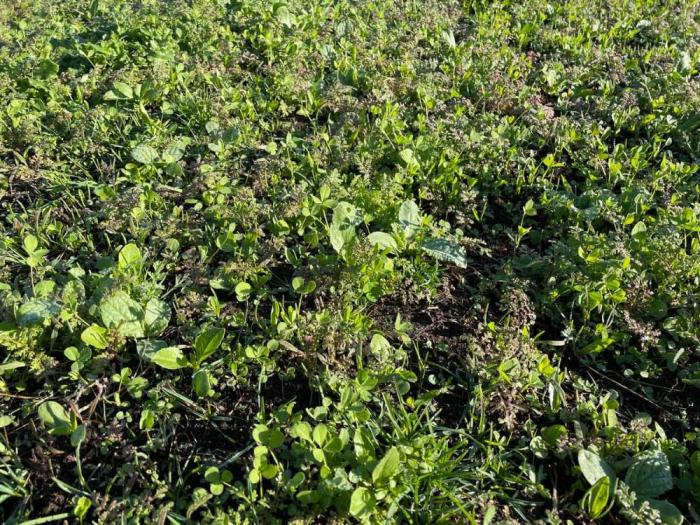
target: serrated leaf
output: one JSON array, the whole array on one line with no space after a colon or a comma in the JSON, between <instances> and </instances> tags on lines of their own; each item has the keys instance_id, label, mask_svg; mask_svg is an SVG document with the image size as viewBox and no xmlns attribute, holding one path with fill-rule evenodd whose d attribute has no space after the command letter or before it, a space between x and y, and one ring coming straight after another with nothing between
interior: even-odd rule
<instances>
[{"instance_id":1,"label":"serrated leaf","mask_svg":"<svg viewBox=\"0 0 700 525\"><path fill-rule=\"evenodd\" d=\"M467 268L467 258L465 249L461 246L451 240L435 238L431 238L422 242L420 247L423 251L436 258L443 261L452 263L461 268Z\"/></svg>"},{"instance_id":2,"label":"serrated leaf","mask_svg":"<svg viewBox=\"0 0 700 525\"><path fill-rule=\"evenodd\" d=\"M142 164L147 165L151 165L155 163L159 158L158 152L153 148L146 144L140 144L131 150L131 155L133 159Z\"/></svg>"},{"instance_id":3,"label":"serrated leaf","mask_svg":"<svg viewBox=\"0 0 700 525\"><path fill-rule=\"evenodd\" d=\"M667 457L661 450L655 450L642 453L636 456L633 463L628 469L625 478L625 482L637 495L640 499L652 499L664 493L673 487L671 468Z\"/></svg>"}]
</instances>

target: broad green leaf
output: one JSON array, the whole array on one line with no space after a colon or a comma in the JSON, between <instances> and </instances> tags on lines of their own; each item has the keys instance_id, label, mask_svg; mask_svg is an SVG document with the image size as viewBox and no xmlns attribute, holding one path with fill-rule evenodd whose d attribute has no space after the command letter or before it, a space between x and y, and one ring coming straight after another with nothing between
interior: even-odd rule
<instances>
[{"instance_id":1,"label":"broad green leaf","mask_svg":"<svg viewBox=\"0 0 700 525\"><path fill-rule=\"evenodd\" d=\"M652 499L670 490L673 486L670 464L666 455L661 450L655 450L642 453L636 456L633 463L628 469L625 478L625 482L637 495L640 499Z\"/></svg>"},{"instance_id":2,"label":"broad green leaf","mask_svg":"<svg viewBox=\"0 0 700 525\"><path fill-rule=\"evenodd\" d=\"M346 228L341 228L333 224L330 227L330 237L331 245L336 252L340 254L345 247L350 245L356 236L354 229L350 227Z\"/></svg>"},{"instance_id":3,"label":"broad green leaf","mask_svg":"<svg viewBox=\"0 0 700 525\"><path fill-rule=\"evenodd\" d=\"M330 228L330 239L333 247L337 253L341 253L341 251L352 243L356 236L355 227L362 222L362 216L359 210L353 205L344 201L340 201L335 207L333 213L332 222Z\"/></svg>"},{"instance_id":4,"label":"broad green leaf","mask_svg":"<svg viewBox=\"0 0 700 525\"><path fill-rule=\"evenodd\" d=\"M370 344L370 348L373 353L380 355L385 355L392 350L391 344L383 335L379 334L374 334L371 340Z\"/></svg>"},{"instance_id":5,"label":"broad green leaf","mask_svg":"<svg viewBox=\"0 0 700 525\"><path fill-rule=\"evenodd\" d=\"M150 299L145 306L144 315L144 322L145 332L147 336L156 336L163 332L168 325L171 315L171 310L168 304L158 299Z\"/></svg>"},{"instance_id":6,"label":"broad green leaf","mask_svg":"<svg viewBox=\"0 0 700 525\"><path fill-rule=\"evenodd\" d=\"M257 442L270 448L278 448L284 441L284 434L277 428L270 429L267 425L256 425L252 433L254 438Z\"/></svg>"},{"instance_id":7,"label":"broad green leaf","mask_svg":"<svg viewBox=\"0 0 700 525\"><path fill-rule=\"evenodd\" d=\"M278 469L277 465L271 464L267 464L262 467L261 472L263 478L269 480L274 478L278 474Z\"/></svg>"},{"instance_id":8,"label":"broad green leaf","mask_svg":"<svg viewBox=\"0 0 700 525\"><path fill-rule=\"evenodd\" d=\"M78 361L80 357L80 352L77 347L72 346L67 348L64 351L64 356L66 356L69 360L74 361Z\"/></svg>"},{"instance_id":9,"label":"broad green leaf","mask_svg":"<svg viewBox=\"0 0 700 525\"><path fill-rule=\"evenodd\" d=\"M275 15L278 21L284 26L290 28L295 25L295 16L289 12L286 6L282 5L276 9Z\"/></svg>"},{"instance_id":10,"label":"broad green leaf","mask_svg":"<svg viewBox=\"0 0 700 525\"><path fill-rule=\"evenodd\" d=\"M45 80L49 78L58 74L59 70L59 65L55 62L49 59L44 59L39 62L37 70L38 77Z\"/></svg>"},{"instance_id":11,"label":"broad green leaf","mask_svg":"<svg viewBox=\"0 0 700 525\"><path fill-rule=\"evenodd\" d=\"M127 84L123 82L117 81L113 83L113 90L119 95L119 98L125 99L129 99L133 98L133 89Z\"/></svg>"},{"instance_id":12,"label":"broad green leaf","mask_svg":"<svg viewBox=\"0 0 700 525\"><path fill-rule=\"evenodd\" d=\"M25 362L15 361L11 361L4 363L0 364L0 377L6 372L16 369L21 368L26 366Z\"/></svg>"},{"instance_id":13,"label":"broad green leaf","mask_svg":"<svg viewBox=\"0 0 700 525\"><path fill-rule=\"evenodd\" d=\"M123 271L131 270L138 271L141 265L142 259L141 253L138 247L134 243L129 243L120 250L118 258L118 268Z\"/></svg>"},{"instance_id":14,"label":"broad green leaf","mask_svg":"<svg viewBox=\"0 0 700 525\"><path fill-rule=\"evenodd\" d=\"M68 435L72 433L74 429L70 415L60 404L54 401L46 401L39 406L38 411L38 416L51 435Z\"/></svg>"},{"instance_id":15,"label":"broad green leaf","mask_svg":"<svg viewBox=\"0 0 700 525\"><path fill-rule=\"evenodd\" d=\"M584 476L590 485L594 485L598 480L604 477L609 478L613 483L616 478L614 471L610 465L606 462L596 453L586 449L581 449L578 453L578 463Z\"/></svg>"},{"instance_id":16,"label":"broad green leaf","mask_svg":"<svg viewBox=\"0 0 700 525\"><path fill-rule=\"evenodd\" d=\"M53 316L58 315L61 309L59 305L54 301L32 298L27 302L20 306L16 315L17 323L23 327L42 324Z\"/></svg>"},{"instance_id":17,"label":"broad green leaf","mask_svg":"<svg viewBox=\"0 0 700 525\"><path fill-rule=\"evenodd\" d=\"M611 493L611 480L607 477L602 477L588 490L583 499L584 507L591 518L596 519L603 515L607 508Z\"/></svg>"},{"instance_id":18,"label":"broad green leaf","mask_svg":"<svg viewBox=\"0 0 700 525\"><path fill-rule=\"evenodd\" d=\"M238 283L235 287L235 291L237 300L241 302L245 301L249 298L253 291L253 287L248 283L244 281Z\"/></svg>"},{"instance_id":19,"label":"broad green leaf","mask_svg":"<svg viewBox=\"0 0 700 525\"><path fill-rule=\"evenodd\" d=\"M98 349L104 349L108 347L108 342L106 338L107 330L103 327L96 324L90 324L81 334L81 340L88 345Z\"/></svg>"},{"instance_id":20,"label":"broad green leaf","mask_svg":"<svg viewBox=\"0 0 700 525\"><path fill-rule=\"evenodd\" d=\"M631 232L632 237L636 238L640 238L641 237L646 233L647 229L646 224L642 221L640 221L636 223Z\"/></svg>"},{"instance_id":21,"label":"broad green leaf","mask_svg":"<svg viewBox=\"0 0 700 525\"><path fill-rule=\"evenodd\" d=\"M395 475L398 469L400 460L400 455L398 449L395 447L391 447L387 452L383 458L377 464L373 470L372 475L372 480L375 485L385 483Z\"/></svg>"},{"instance_id":22,"label":"broad green leaf","mask_svg":"<svg viewBox=\"0 0 700 525\"><path fill-rule=\"evenodd\" d=\"M301 295L306 295L311 293L315 290L316 286L315 281L310 280L308 281L302 277L298 276L292 279L292 287L295 292Z\"/></svg>"},{"instance_id":23,"label":"broad green leaf","mask_svg":"<svg viewBox=\"0 0 700 525\"><path fill-rule=\"evenodd\" d=\"M368 242L374 246L377 246L381 249L389 249L395 252L398 251L398 246L395 239L389 234L384 232L371 232L367 237Z\"/></svg>"},{"instance_id":24,"label":"broad green leaf","mask_svg":"<svg viewBox=\"0 0 700 525\"><path fill-rule=\"evenodd\" d=\"M684 518L679 509L674 505L666 501L653 499L649 499L649 503L651 507L659 512L661 519L661 525L682 525L684 521Z\"/></svg>"},{"instance_id":25,"label":"broad green leaf","mask_svg":"<svg viewBox=\"0 0 700 525\"><path fill-rule=\"evenodd\" d=\"M38 240L35 236L30 234L23 238L23 246L26 252L30 254L38 248L39 244Z\"/></svg>"},{"instance_id":26,"label":"broad green leaf","mask_svg":"<svg viewBox=\"0 0 700 525\"><path fill-rule=\"evenodd\" d=\"M536 216L537 212L535 204L533 200L529 199L523 207L523 211L524 215L529 216Z\"/></svg>"},{"instance_id":27,"label":"broad green leaf","mask_svg":"<svg viewBox=\"0 0 700 525\"><path fill-rule=\"evenodd\" d=\"M413 238L420 228L421 220L420 211L414 200L407 200L402 203L399 212L399 222L403 229L405 237L409 239Z\"/></svg>"},{"instance_id":28,"label":"broad green leaf","mask_svg":"<svg viewBox=\"0 0 700 525\"><path fill-rule=\"evenodd\" d=\"M195 348L195 353L198 363L201 363L215 352L221 344L225 335L225 330L222 328L211 328L202 332L196 337L194 346Z\"/></svg>"},{"instance_id":29,"label":"broad green leaf","mask_svg":"<svg viewBox=\"0 0 700 525\"><path fill-rule=\"evenodd\" d=\"M143 308L123 291L118 291L105 298L100 305L100 312L103 323L106 327L116 329L123 337L130 337L139 338L144 336L143 323L145 314Z\"/></svg>"},{"instance_id":30,"label":"broad green leaf","mask_svg":"<svg viewBox=\"0 0 700 525\"><path fill-rule=\"evenodd\" d=\"M82 521L85 516L92 505L92 501L89 497L85 496L81 496L75 505L73 510L73 514Z\"/></svg>"},{"instance_id":31,"label":"broad green leaf","mask_svg":"<svg viewBox=\"0 0 700 525\"><path fill-rule=\"evenodd\" d=\"M355 517L361 519L368 517L372 512L376 505L376 500L374 494L368 489L364 487L358 487L353 492L351 498L349 510L350 514Z\"/></svg>"},{"instance_id":32,"label":"broad green leaf","mask_svg":"<svg viewBox=\"0 0 700 525\"><path fill-rule=\"evenodd\" d=\"M375 451L372 439L371 433L365 428L360 427L355 433L353 437L353 443L354 451L357 457L366 460L374 455Z\"/></svg>"},{"instance_id":33,"label":"broad green leaf","mask_svg":"<svg viewBox=\"0 0 700 525\"><path fill-rule=\"evenodd\" d=\"M399 152L399 156L404 163L405 163L407 167L411 168L412 167L418 167L419 163L417 157L412 149L407 148Z\"/></svg>"},{"instance_id":34,"label":"broad green leaf","mask_svg":"<svg viewBox=\"0 0 700 525\"><path fill-rule=\"evenodd\" d=\"M188 365L187 361L181 349L177 346L169 346L171 347L166 347L159 350L150 355L150 360L154 363L163 368L171 370L179 369Z\"/></svg>"},{"instance_id":35,"label":"broad green leaf","mask_svg":"<svg viewBox=\"0 0 700 525\"><path fill-rule=\"evenodd\" d=\"M321 423L316 425L313 431L313 439L315 443L319 446L323 446L328 438L329 434L328 428L325 424Z\"/></svg>"},{"instance_id":36,"label":"broad green leaf","mask_svg":"<svg viewBox=\"0 0 700 525\"><path fill-rule=\"evenodd\" d=\"M167 148L163 153L162 157L164 162L169 163L173 163L179 161L184 156L185 150L183 145L179 144L173 144Z\"/></svg>"},{"instance_id":37,"label":"broad green leaf","mask_svg":"<svg viewBox=\"0 0 700 525\"><path fill-rule=\"evenodd\" d=\"M211 387L212 379L210 373L204 369L199 369L193 376L193 388L196 394L200 397L205 397L209 395L211 391Z\"/></svg>"},{"instance_id":38,"label":"broad green leaf","mask_svg":"<svg viewBox=\"0 0 700 525\"><path fill-rule=\"evenodd\" d=\"M297 423L292 427L291 434L293 437L297 437L303 439L307 441L312 442L312 429L308 422L303 421L298 423Z\"/></svg>"},{"instance_id":39,"label":"broad green leaf","mask_svg":"<svg viewBox=\"0 0 700 525\"><path fill-rule=\"evenodd\" d=\"M168 347L168 345L165 341L154 339L143 340L137 341L136 346L137 352L140 358L145 360L150 361L152 357L157 351Z\"/></svg>"},{"instance_id":40,"label":"broad green leaf","mask_svg":"<svg viewBox=\"0 0 700 525\"><path fill-rule=\"evenodd\" d=\"M306 478L305 474L302 472L297 472L294 476L289 479L286 484L286 488L290 490L295 491L298 487L302 485Z\"/></svg>"},{"instance_id":41,"label":"broad green leaf","mask_svg":"<svg viewBox=\"0 0 700 525\"><path fill-rule=\"evenodd\" d=\"M465 249L461 246L451 240L435 238L431 238L422 242L420 247L423 251L436 258L443 261L452 263L461 268L467 268L467 258Z\"/></svg>"},{"instance_id":42,"label":"broad green leaf","mask_svg":"<svg viewBox=\"0 0 700 525\"><path fill-rule=\"evenodd\" d=\"M143 430L147 430L152 428L155 422L155 415L152 409L144 409L141 413L139 423L139 428Z\"/></svg>"},{"instance_id":43,"label":"broad green leaf","mask_svg":"<svg viewBox=\"0 0 700 525\"><path fill-rule=\"evenodd\" d=\"M153 148L145 144L141 144L132 149L131 154L132 158L138 162L145 165L151 165L155 163L159 158L158 152Z\"/></svg>"},{"instance_id":44,"label":"broad green leaf","mask_svg":"<svg viewBox=\"0 0 700 525\"><path fill-rule=\"evenodd\" d=\"M220 472L217 466L212 466L207 468L204 475L205 480L210 483L218 483L220 480Z\"/></svg>"},{"instance_id":45,"label":"broad green leaf","mask_svg":"<svg viewBox=\"0 0 700 525\"><path fill-rule=\"evenodd\" d=\"M80 424L71 434L70 439L72 446L77 447L84 441L86 433L85 425Z\"/></svg>"},{"instance_id":46,"label":"broad green leaf","mask_svg":"<svg viewBox=\"0 0 700 525\"><path fill-rule=\"evenodd\" d=\"M568 433L566 427L560 424L558 424L543 428L541 433L544 440L548 445L552 446L556 446L557 442Z\"/></svg>"}]
</instances>

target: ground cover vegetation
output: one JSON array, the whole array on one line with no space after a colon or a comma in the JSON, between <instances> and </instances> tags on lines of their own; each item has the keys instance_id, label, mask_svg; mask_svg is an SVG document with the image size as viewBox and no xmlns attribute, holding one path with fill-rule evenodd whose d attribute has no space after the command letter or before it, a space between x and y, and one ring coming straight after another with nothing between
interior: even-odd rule
<instances>
[{"instance_id":1,"label":"ground cover vegetation","mask_svg":"<svg viewBox=\"0 0 700 525\"><path fill-rule=\"evenodd\" d=\"M5 0L0 7L0 520L4 523L468 523L691 523L700 521L700 37L700 4L695 0L495 0L141 0Z\"/></svg>"}]
</instances>

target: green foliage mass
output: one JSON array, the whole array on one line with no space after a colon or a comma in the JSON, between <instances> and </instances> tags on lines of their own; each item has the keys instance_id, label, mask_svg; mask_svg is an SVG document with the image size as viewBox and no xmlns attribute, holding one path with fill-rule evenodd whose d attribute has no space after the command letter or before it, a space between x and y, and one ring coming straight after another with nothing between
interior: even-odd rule
<instances>
[{"instance_id":1,"label":"green foliage mass","mask_svg":"<svg viewBox=\"0 0 700 525\"><path fill-rule=\"evenodd\" d=\"M7 0L0 2L0 523L390 523L665 523L700 523L700 5L697 0L109 0Z\"/></svg>"}]
</instances>

